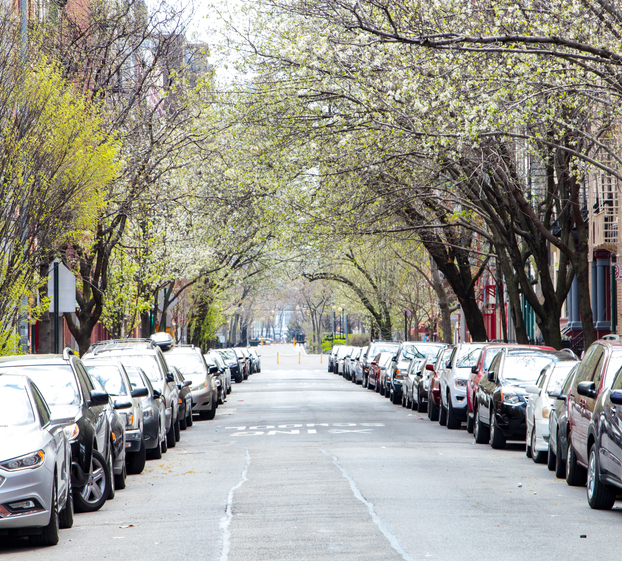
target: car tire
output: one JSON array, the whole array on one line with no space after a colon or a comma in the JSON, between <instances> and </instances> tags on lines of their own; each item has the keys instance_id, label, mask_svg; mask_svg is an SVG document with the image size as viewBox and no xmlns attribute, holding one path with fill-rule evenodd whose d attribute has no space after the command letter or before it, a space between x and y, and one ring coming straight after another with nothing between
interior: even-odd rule
<instances>
[{"instance_id":1,"label":"car tire","mask_svg":"<svg viewBox=\"0 0 622 561\"><path fill-rule=\"evenodd\" d=\"M187 428L187 416L183 416L179 421L180 430L186 430Z\"/></svg>"},{"instance_id":2,"label":"car tire","mask_svg":"<svg viewBox=\"0 0 622 561\"><path fill-rule=\"evenodd\" d=\"M93 512L99 510L106 501L109 495L112 484L108 463L99 451L93 449L91 463L91 470L87 484L74 494L74 507L76 512Z\"/></svg>"},{"instance_id":3,"label":"car tire","mask_svg":"<svg viewBox=\"0 0 622 561\"><path fill-rule=\"evenodd\" d=\"M154 448L148 451L147 454L148 459L153 460L158 460L162 458L162 447L160 442L159 441L159 433L158 436L158 445Z\"/></svg>"},{"instance_id":4,"label":"car tire","mask_svg":"<svg viewBox=\"0 0 622 561\"><path fill-rule=\"evenodd\" d=\"M451 397L449 394L447 397L448 402L447 415L447 421L446 425L448 429L453 430L460 429L461 423L456 416L456 414L451 401Z\"/></svg>"},{"instance_id":5,"label":"car tire","mask_svg":"<svg viewBox=\"0 0 622 561\"><path fill-rule=\"evenodd\" d=\"M143 439L141 439L141 446L139 451L133 452L128 454L127 463L127 469L128 473L133 474L140 474L144 470L146 459L146 449L145 444Z\"/></svg>"},{"instance_id":6,"label":"car tire","mask_svg":"<svg viewBox=\"0 0 622 561\"><path fill-rule=\"evenodd\" d=\"M113 449L111 443L111 447L109 455L109 463L110 483L109 492L106 500L113 500L116 494L116 490L114 472L114 468Z\"/></svg>"},{"instance_id":7,"label":"car tire","mask_svg":"<svg viewBox=\"0 0 622 561\"><path fill-rule=\"evenodd\" d=\"M175 427L176 421L172 422L168 432L167 431L166 440L165 438L166 442L168 448L174 448L176 445L175 431Z\"/></svg>"},{"instance_id":8,"label":"car tire","mask_svg":"<svg viewBox=\"0 0 622 561\"><path fill-rule=\"evenodd\" d=\"M178 418L174 426L174 430L175 442L179 442L181 438L181 430L180 421Z\"/></svg>"},{"instance_id":9,"label":"car tire","mask_svg":"<svg viewBox=\"0 0 622 561\"><path fill-rule=\"evenodd\" d=\"M191 427L193 424L193 413L192 406L191 406L187 417L186 418L186 423L188 427Z\"/></svg>"},{"instance_id":10,"label":"car tire","mask_svg":"<svg viewBox=\"0 0 622 561\"><path fill-rule=\"evenodd\" d=\"M401 406L405 408L407 407L408 398L407 400L407 393L403 392L402 391Z\"/></svg>"},{"instance_id":11,"label":"car tire","mask_svg":"<svg viewBox=\"0 0 622 561\"><path fill-rule=\"evenodd\" d=\"M428 413L429 419L433 422L437 422L439 419L439 415L440 413L439 408L432 400L428 400Z\"/></svg>"},{"instance_id":12,"label":"car tire","mask_svg":"<svg viewBox=\"0 0 622 561\"><path fill-rule=\"evenodd\" d=\"M568 440L568 446L566 462L566 481L569 486L582 486L586 484L587 476L586 470L577 463L576 456L569 437Z\"/></svg>"},{"instance_id":13,"label":"car tire","mask_svg":"<svg viewBox=\"0 0 622 561\"><path fill-rule=\"evenodd\" d=\"M73 490L70 484L67 499L65 505L59 514L59 525L60 529L68 529L73 526L74 518L74 513Z\"/></svg>"},{"instance_id":14,"label":"car tire","mask_svg":"<svg viewBox=\"0 0 622 561\"><path fill-rule=\"evenodd\" d=\"M531 435L530 437L528 433L526 440L526 446L525 453L527 458L532 458L532 444Z\"/></svg>"},{"instance_id":15,"label":"car tire","mask_svg":"<svg viewBox=\"0 0 622 561\"><path fill-rule=\"evenodd\" d=\"M383 385L378 384L379 388L379 390L378 390L381 396L384 396L385 392L384 391L385 389Z\"/></svg>"},{"instance_id":16,"label":"car tire","mask_svg":"<svg viewBox=\"0 0 622 561\"><path fill-rule=\"evenodd\" d=\"M499 429L494 411L492 411L490 421L490 444L493 449L504 449L506 444L506 440L500 429Z\"/></svg>"},{"instance_id":17,"label":"car tire","mask_svg":"<svg viewBox=\"0 0 622 561\"><path fill-rule=\"evenodd\" d=\"M597 444L593 443L590 449L587 474L587 497L589 506L593 509L604 510L610 510L614 505L616 498L616 491L609 486L602 484L600 477L600 470L599 466Z\"/></svg>"},{"instance_id":18,"label":"car tire","mask_svg":"<svg viewBox=\"0 0 622 561\"><path fill-rule=\"evenodd\" d=\"M563 460L561 444L559 430L557 434L556 450L555 474L557 478L564 479L566 475L566 466Z\"/></svg>"},{"instance_id":19,"label":"car tire","mask_svg":"<svg viewBox=\"0 0 622 561\"><path fill-rule=\"evenodd\" d=\"M467 414L466 428L468 433L472 435L474 428L474 416L472 415Z\"/></svg>"},{"instance_id":20,"label":"car tire","mask_svg":"<svg viewBox=\"0 0 622 561\"><path fill-rule=\"evenodd\" d=\"M532 458L534 462L538 464L542 464L546 463L547 459L547 452L543 451L536 451L535 444L536 446L536 427L532 428L531 444L531 448Z\"/></svg>"},{"instance_id":21,"label":"car tire","mask_svg":"<svg viewBox=\"0 0 622 561\"><path fill-rule=\"evenodd\" d=\"M417 402L416 407L417 412L423 413L427 412L428 408L428 404L426 404L422 399L420 393L418 389L418 398Z\"/></svg>"},{"instance_id":22,"label":"car tire","mask_svg":"<svg viewBox=\"0 0 622 561\"><path fill-rule=\"evenodd\" d=\"M58 495L56 483L56 477L54 476L50 514L50 519L47 526L43 527L40 534L30 536L30 541L32 545L39 546L50 546L57 545L59 540L59 533L60 527L58 507Z\"/></svg>"},{"instance_id":23,"label":"car tire","mask_svg":"<svg viewBox=\"0 0 622 561\"><path fill-rule=\"evenodd\" d=\"M556 455L553 451L551 447L550 440L548 446L547 463L547 467L549 471L553 471L555 470L556 462Z\"/></svg>"},{"instance_id":24,"label":"car tire","mask_svg":"<svg viewBox=\"0 0 622 561\"><path fill-rule=\"evenodd\" d=\"M447 410L442 402L442 399L441 399L439 412L438 421L441 426L445 426L447 423Z\"/></svg>"},{"instance_id":25,"label":"car tire","mask_svg":"<svg viewBox=\"0 0 622 561\"><path fill-rule=\"evenodd\" d=\"M122 472L114 475L114 485L116 490L121 490L126 488L127 468L127 454L126 456L126 460L123 465Z\"/></svg>"},{"instance_id":26,"label":"car tire","mask_svg":"<svg viewBox=\"0 0 622 561\"><path fill-rule=\"evenodd\" d=\"M488 443L489 439L489 427L485 427L481 421L478 410L476 410L474 416L474 431L473 429L474 439L475 443L480 444L484 444Z\"/></svg>"},{"instance_id":27,"label":"car tire","mask_svg":"<svg viewBox=\"0 0 622 561\"><path fill-rule=\"evenodd\" d=\"M161 442L161 450L162 454L166 453L168 451L168 447L166 435L165 435Z\"/></svg>"}]
</instances>

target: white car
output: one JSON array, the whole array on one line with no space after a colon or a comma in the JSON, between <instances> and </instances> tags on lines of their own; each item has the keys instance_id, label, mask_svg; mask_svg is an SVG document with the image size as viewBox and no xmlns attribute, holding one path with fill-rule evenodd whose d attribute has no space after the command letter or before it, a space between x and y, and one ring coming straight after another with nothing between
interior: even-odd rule
<instances>
[{"instance_id":1,"label":"white car","mask_svg":"<svg viewBox=\"0 0 622 561\"><path fill-rule=\"evenodd\" d=\"M59 538L59 528L70 528L73 524L73 505L71 483L71 448L64 429L67 419L52 420L49 408L41 394L28 377L3 373L0 377L0 535L30 535L32 544L44 546L57 545Z\"/></svg>"},{"instance_id":2,"label":"white car","mask_svg":"<svg viewBox=\"0 0 622 561\"><path fill-rule=\"evenodd\" d=\"M551 393L559 394L566 380L569 372L579 363L578 359L551 363L543 369L535 385L526 387L529 396L526 407L526 421L527 427L526 440L527 444L526 449L527 456L532 458L536 463L545 463L548 453L549 429L549 416L555 399L550 396Z\"/></svg>"},{"instance_id":3,"label":"white car","mask_svg":"<svg viewBox=\"0 0 622 561\"><path fill-rule=\"evenodd\" d=\"M448 429L459 429L462 422L466 422L467 414L467 401L466 396L467 382L470 376L473 366L476 366L482 349L486 343L461 343L454 348L449 358L441 370L439 378L440 392L440 409L439 422L442 426L446 424Z\"/></svg>"}]
</instances>

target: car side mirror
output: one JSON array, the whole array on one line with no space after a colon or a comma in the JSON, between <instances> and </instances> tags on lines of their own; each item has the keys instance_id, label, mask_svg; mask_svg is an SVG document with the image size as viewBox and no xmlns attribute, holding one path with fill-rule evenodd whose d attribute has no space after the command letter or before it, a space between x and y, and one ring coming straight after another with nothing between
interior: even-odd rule
<instances>
[{"instance_id":1,"label":"car side mirror","mask_svg":"<svg viewBox=\"0 0 622 561\"><path fill-rule=\"evenodd\" d=\"M169 372L168 372L166 376L166 381L169 383L175 383L175 379L173 373Z\"/></svg>"},{"instance_id":2,"label":"car side mirror","mask_svg":"<svg viewBox=\"0 0 622 561\"><path fill-rule=\"evenodd\" d=\"M162 395L160 391L155 389L154 388L153 393L154 398L158 399L161 398Z\"/></svg>"},{"instance_id":3,"label":"car side mirror","mask_svg":"<svg viewBox=\"0 0 622 561\"><path fill-rule=\"evenodd\" d=\"M182 388L187 387L188 387L192 384L191 380L185 380L183 384L182 383Z\"/></svg>"},{"instance_id":4,"label":"car side mirror","mask_svg":"<svg viewBox=\"0 0 622 561\"><path fill-rule=\"evenodd\" d=\"M578 384L577 389L577 394L587 397L592 398L596 397L596 389L594 381L583 381Z\"/></svg>"},{"instance_id":5,"label":"car side mirror","mask_svg":"<svg viewBox=\"0 0 622 561\"><path fill-rule=\"evenodd\" d=\"M128 409L132 407L132 403L129 401L118 401L120 402L115 402L113 406L115 410Z\"/></svg>"},{"instance_id":6,"label":"car side mirror","mask_svg":"<svg viewBox=\"0 0 622 561\"><path fill-rule=\"evenodd\" d=\"M145 387L141 388L134 389L131 393L131 397L136 398L147 397L148 395L148 389Z\"/></svg>"},{"instance_id":7,"label":"car side mirror","mask_svg":"<svg viewBox=\"0 0 622 561\"><path fill-rule=\"evenodd\" d=\"M471 372L472 374L476 374L478 373L478 369L477 365L475 365L471 367Z\"/></svg>"},{"instance_id":8,"label":"car side mirror","mask_svg":"<svg viewBox=\"0 0 622 561\"><path fill-rule=\"evenodd\" d=\"M495 380L495 375L494 371L488 371L487 374L487 380L491 382L494 382Z\"/></svg>"},{"instance_id":9,"label":"car side mirror","mask_svg":"<svg viewBox=\"0 0 622 561\"><path fill-rule=\"evenodd\" d=\"M209 369L209 373L213 375L214 374L218 373L218 371L219 371L217 366L210 366Z\"/></svg>"},{"instance_id":10,"label":"car side mirror","mask_svg":"<svg viewBox=\"0 0 622 561\"><path fill-rule=\"evenodd\" d=\"M525 387L525 391L530 394L534 394L539 395L540 393L540 389L538 386L534 385L530 385Z\"/></svg>"},{"instance_id":11,"label":"car side mirror","mask_svg":"<svg viewBox=\"0 0 622 561\"><path fill-rule=\"evenodd\" d=\"M397 362L397 356L393 356L392 361L393 362Z\"/></svg>"},{"instance_id":12,"label":"car side mirror","mask_svg":"<svg viewBox=\"0 0 622 561\"><path fill-rule=\"evenodd\" d=\"M430 363L427 363L425 367L426 370L434 371L434 365Z\"/></svg>"},{"instance_id":13,"label":"car side mirror","mask_svg":"<svg viewBox=\"0 0 622 561\"><path fill-rule=\"evenodd\" d=\"M445 368L451 368L451 360L448 360L445 364Z\"/></svg>"},{"instance_id":14,"label":"car side mirror","mask_svg":"<svg viewBox=\"0 0 622 561\"><path fill-rule=\"evenodd\" d=\"M612 403L618 405L622 405L622 390L612 390L610 394L610 399Z\"/></svg>"},{"instance_id":15,"label":"car side mirror","mask_svg":"<svg viewBox=\"0 0 622 561\"><path fill-rule=\"evenodd\" d=\"M106 405L109 401L109 393L100 391L94 389L91 393L90 401L90 405L95 406Z\"/></svg>"}]
</instances>

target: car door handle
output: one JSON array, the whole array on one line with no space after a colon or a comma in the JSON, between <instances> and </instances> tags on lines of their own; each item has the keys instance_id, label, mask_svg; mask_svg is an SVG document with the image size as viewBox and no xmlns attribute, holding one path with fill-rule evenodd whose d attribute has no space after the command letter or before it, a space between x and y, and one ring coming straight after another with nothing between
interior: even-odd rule
<instances>
[{"instance_id":1,"label":"car door handle","mask_svg":"<svg viewBox=\"0 0 622 561\"><path fill-rule=\"evenodd\" d=\"M614 415L617 413L617 408L614 406L612 406L610 410L611 414Z\"/></svg>"}]
</instances>

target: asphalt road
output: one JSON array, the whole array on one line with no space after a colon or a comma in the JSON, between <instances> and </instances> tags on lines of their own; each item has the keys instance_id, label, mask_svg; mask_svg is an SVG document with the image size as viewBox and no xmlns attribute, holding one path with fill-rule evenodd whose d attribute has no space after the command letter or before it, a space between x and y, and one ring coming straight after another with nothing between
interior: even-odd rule
<instances>
[{"instance_id":1,"label":"asphalt road","mask_svg":"<svg viewBox=\"0 0 622 561\"><path fill-rule=\"evenodd\" d=\"M142 475L129 477L128 486L96 513L76 515L74 528L61 531L61 542L55 547L38 550L25 543L0 544L1 560L77 561L110 559L145 560L294 561L317 560L469 560L482 559L525 560L617 558L622 502L609 512L597 512L588 508L584 488L573 488L524 456L524 445L510 445L502 452L475 443L466 430L450 431L419 414L391 404L388 400L326 371L318 356L305 356L297 347L272 345L261 349L263 372L234 387L227 403L219 407L215 421L198 421L182 435L182 441L159 461L150 461Z\"/></svg>"}]
</instances>

